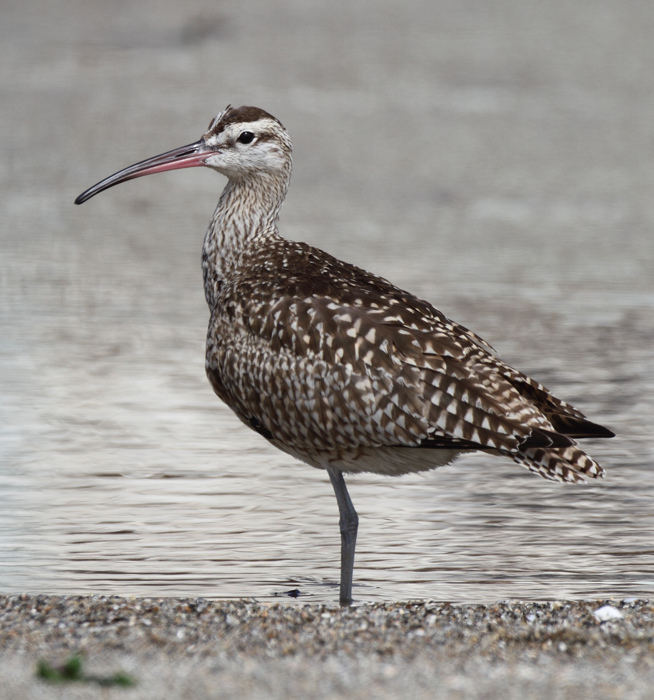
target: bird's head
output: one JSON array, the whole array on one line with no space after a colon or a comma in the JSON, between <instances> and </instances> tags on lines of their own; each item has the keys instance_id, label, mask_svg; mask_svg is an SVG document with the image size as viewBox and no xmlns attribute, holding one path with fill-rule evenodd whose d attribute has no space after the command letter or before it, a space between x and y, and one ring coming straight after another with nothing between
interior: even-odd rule
<instances>
[{"instance_id":1,"label":"bird's head","mask_svg":"<svg viewBox=\"0 0 654 700\"><path fill-rule=\"evenodd\" d=\"M232 179L238 179L258 174L270 174L274 175L287 169L290 164L292 147L290 139L283 125L275 118L259 108L244 106L236 109L229 107L218 115L211 123L202 140L206 147L212 152L204 163Z\"/></svg>"},{"instance_id":2,"label":"bird's head","mask_svg":"<svg viewBox=\"0 0 654 700\"><path fill-rule=\"evenodd\" d=\"M183 168L206 166L218 171L232 180L242 180L254 177L278 176L286 178L290 175L292 145L285 128L276 118L259 108L246 106L235 108L229 106L212 120L207 131L199 141L142 161L111 175L84 192L75 200L75 204L81 204L100 192L122 182L154 173Z\"/></svg>"}]
</instances>

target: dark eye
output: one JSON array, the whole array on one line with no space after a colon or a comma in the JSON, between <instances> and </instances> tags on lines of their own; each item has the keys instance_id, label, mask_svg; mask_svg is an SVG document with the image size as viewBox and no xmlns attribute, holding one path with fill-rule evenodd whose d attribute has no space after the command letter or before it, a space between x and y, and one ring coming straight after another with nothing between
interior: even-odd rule
<instances>
[{"instance_id":1,"label":"dark eye","mask_svg":"<svg viewBox=\"0 0 654 700\"><path fill-rule=\"evenodd\" d=\"M239 136L237 140L241 143L245 144L249 144L254 140L255 136L254 132L248 131L243 131Z\"/></svg>"}]
</instances>

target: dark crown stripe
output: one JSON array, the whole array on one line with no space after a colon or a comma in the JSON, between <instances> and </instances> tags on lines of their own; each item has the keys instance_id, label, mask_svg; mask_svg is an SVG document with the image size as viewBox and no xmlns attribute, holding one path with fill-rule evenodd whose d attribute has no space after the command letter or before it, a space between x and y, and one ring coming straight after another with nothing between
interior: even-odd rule
<instances>
[{"instance_id":1,"label":"dark crown stripe","mask_svg":"<svg viewBox=\"0 0 654 700\"><path fill-rule=\"evenodd\" d=\"M281 125L281 122L273 116L265 111L259 108L251 106L243 106L236 108L229 106L224 112L220 119L210 130L210 135L216 135L223 132L228 125L236 123L250 123L265 119L269 119Z\"/></svg>"}]
</instances>

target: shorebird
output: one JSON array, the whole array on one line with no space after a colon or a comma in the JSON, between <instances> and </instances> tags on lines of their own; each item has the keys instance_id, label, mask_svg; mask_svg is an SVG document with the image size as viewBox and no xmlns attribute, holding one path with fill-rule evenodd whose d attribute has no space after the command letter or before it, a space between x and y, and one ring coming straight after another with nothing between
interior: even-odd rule
<instances>
[{"instance_id":1,"label":"shorebird","mask_svg":"<svg viewBox=\"0 0 654 700\"><path fill-rule=\"evenodd\" d=\"M76 199L76 205L121 182L153 173L199 166L210 167L228 178L205 237L202 258L205 295L211 313L206 346L206 372L216 394L249 426L274 446L316 468L326 469L334 489L340 514L341 548L340 603L350 605L358 518L345 484L343 473L372 472L391 476L428 470L450 463L461 454L477 451L508 458L547 479L571 483L604 476L600 465L575 445L578 438L614 437L611 431L588 420L583 413L552 395L543 385L505 364L487 342L422 300L383 279L306 244L281 238L276 222L292 176L292 145L287 132L279 120L258 107L227 108L215 117L200 140L132 165L97 183Z\"/></svg>"}]
</instances>

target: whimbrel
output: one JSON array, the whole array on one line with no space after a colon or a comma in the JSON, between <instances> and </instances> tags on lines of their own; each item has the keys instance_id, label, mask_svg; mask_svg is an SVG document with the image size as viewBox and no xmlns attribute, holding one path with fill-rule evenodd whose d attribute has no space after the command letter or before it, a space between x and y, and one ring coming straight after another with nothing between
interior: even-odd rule
<instances>
[{"instance_id":1,"label":"whimbrel","mask_svg":"<svg viewBox=\"0 0 654 700\"><path fill-rule=\"evenodd\" d=\"M613 437L613 432L586 419L583 413L552 395L545 387L499 360L492 347L473 332L451 320L428 303L378 277L308 245L286 240L278 234L277 219L288 189L292 166L292 145L286 130L276 118L257 107L228 108L217 115L199 141L135 164L99 182L76 199L79 205L103 190L130 179L162 171L199 166L210 167L228 178L204 240L202 261L205 293L211 314L207 337L206 371L215 392L243 422L276 447L314 467L326 470L334 488L340 515L341 547L340 602L350 605L358 517L345 485L343 473L370 472L392 475L428 470L450 463L460 454L476 451L507 457L548 479L572 483L603 476L602 468L575 445L578 438Z\"/></svg>"}]
</instances>

